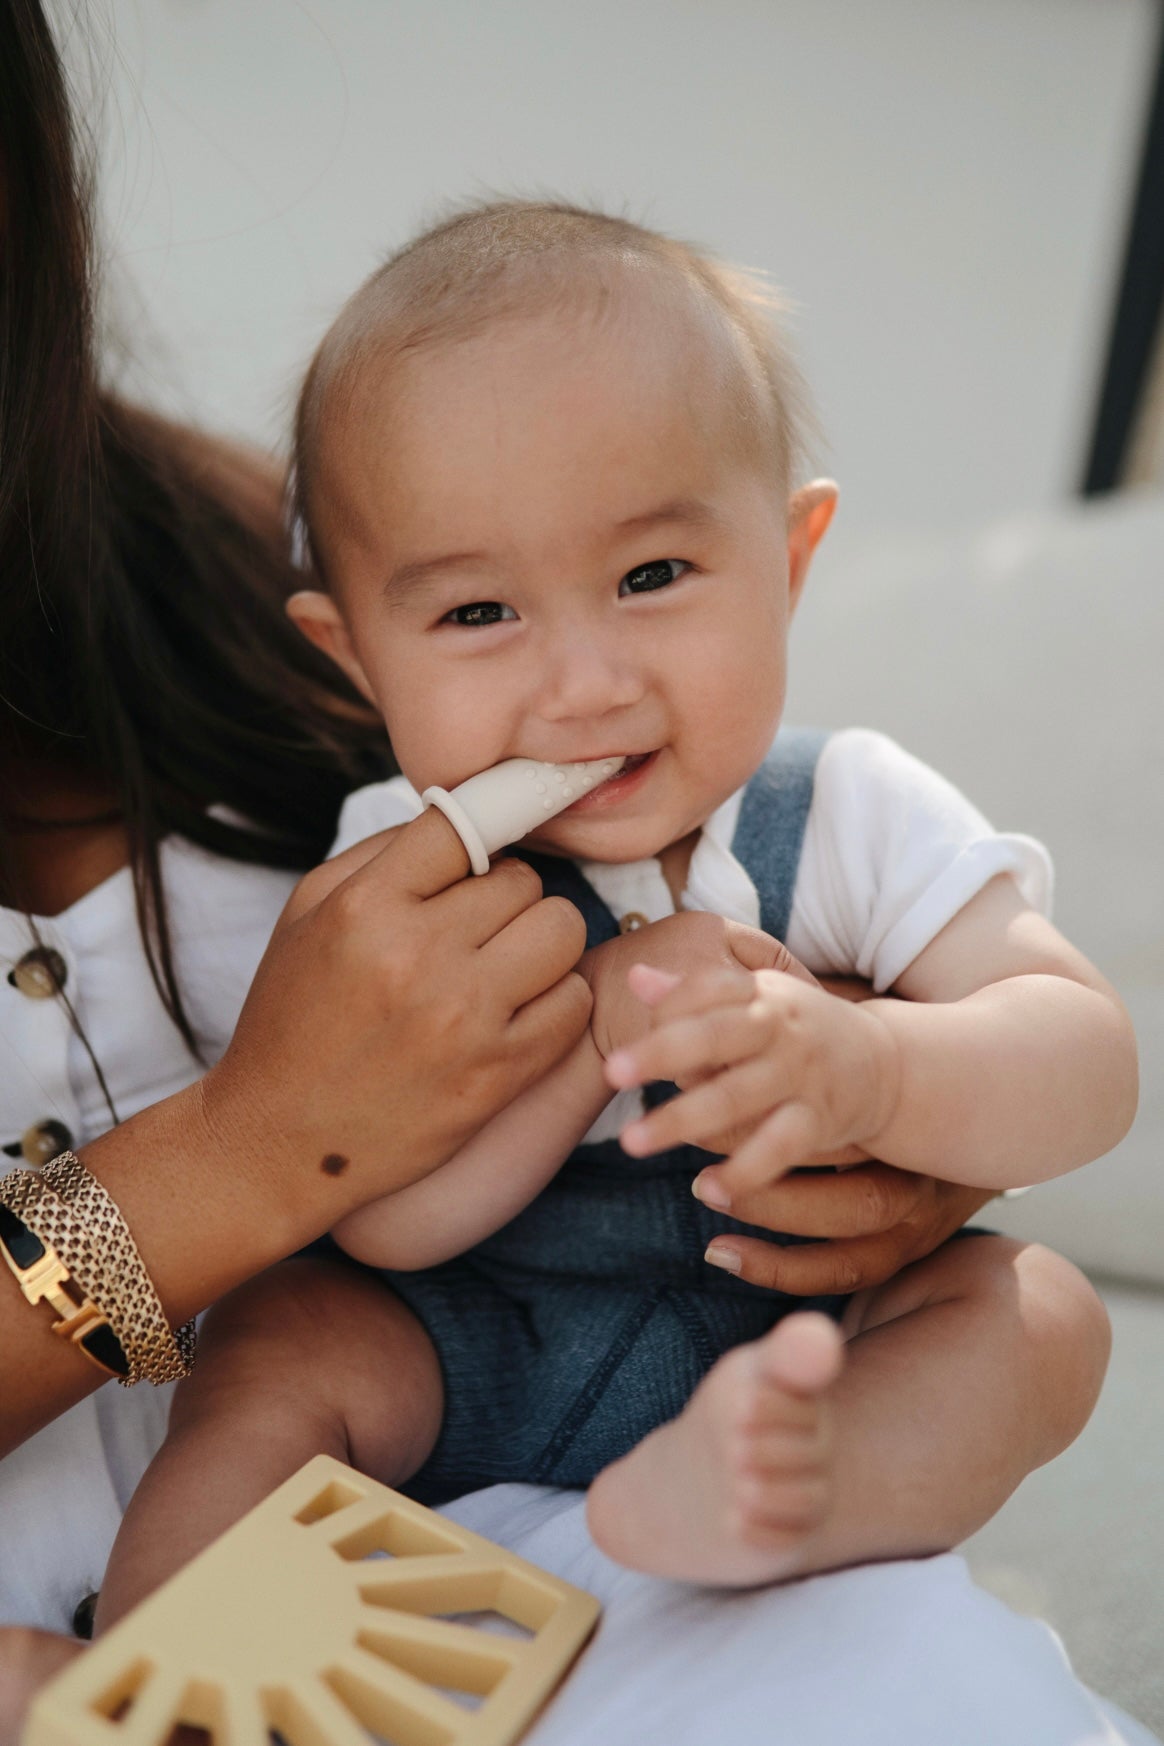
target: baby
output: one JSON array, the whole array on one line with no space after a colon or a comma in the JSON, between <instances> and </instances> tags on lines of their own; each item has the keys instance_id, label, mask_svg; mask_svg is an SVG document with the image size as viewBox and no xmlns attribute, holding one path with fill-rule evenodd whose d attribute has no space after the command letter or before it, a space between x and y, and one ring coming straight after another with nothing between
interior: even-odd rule
<instances>
[{"instance_id":1,"label":"baby","mask_svg":"<svg viewBox=\"0 0 1164 1746\"><path fill-rule=\"evenodd\" d=\"M1079 1429L1095 1397L1107 1350L1101 1309L1075 1269L1049 1253L983 1233L947 1246L879 1289L802 1306L734 1277L733 1250L755 1192L792 1168L857 1149L925 1174L998 1188L1035 1182L1095 1158L1117 1142L1134 1113L1136 1065L1129 1020L1107 983L1045 920L1050 870L1036 842L997 834L951 786L878 734L779 734L789 622L837 495L828 481L789 491L799 448L798 381L754 288L694 251L628 223L565 207L511 202L463 213L400 251L348 303L314 359L297 418L297 491L319 589L292 601L294 618L382 711L404 776L351 797L339 847L411 818L427 785L449 787L507 758L624 760L618 773L527 838L521 854L587 921L593 1024L569 1058L430 1178L345 1220L335 1241L390 1280L326 1261L294 1261L227 1300L209 1320L198 1370L178 1392L168 1441L133 1503L109 1573L104 1623L320 1447L432 1502L501 1479L587 1487L594 1538L619 1561L666 1576L738 1585L955 1544ZM775 948L741 927L736 961L678 976L692 909L780 937L815 974L865 977L877 994L859 1003L774 968ZM530 871L515 859L496 883L498 909L525 904Z\"/></svg>"}]
</instances>

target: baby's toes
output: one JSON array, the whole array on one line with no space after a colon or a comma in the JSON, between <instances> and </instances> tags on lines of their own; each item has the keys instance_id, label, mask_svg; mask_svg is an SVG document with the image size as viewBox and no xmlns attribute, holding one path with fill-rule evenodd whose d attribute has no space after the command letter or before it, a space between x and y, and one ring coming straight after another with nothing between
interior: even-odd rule
<instances>
[{"instance_id":1,"label":"baby's toes","mask_svg":"<svg viewBox=\"0 0 1164 1746\"><path fill-rule=\"evenodd\" d=\"M815 1467L802 1473L782 1473L778 1475L755 1473L742 1478L736 1489L732 1513L734 1537L745 1546L774 1553L787 1549L791 1553L822 1525L831 1510L834 1496L831 1472Z\"/></svg>"},{"instance_id":2,"label":"baby's toes","mask_svg":"<svg viewBox=\"0 0 1164 1746\"><path fill-rule=\"evenodd\" d=\"M784 1318L773 1330L752 1348L759 1369L768 1386L786 1396L809 1401L822 1394L835 1380L843 1364L844 1343L836 1323L820 1312L798 1312Z\"/></svg>"}]
</instances>

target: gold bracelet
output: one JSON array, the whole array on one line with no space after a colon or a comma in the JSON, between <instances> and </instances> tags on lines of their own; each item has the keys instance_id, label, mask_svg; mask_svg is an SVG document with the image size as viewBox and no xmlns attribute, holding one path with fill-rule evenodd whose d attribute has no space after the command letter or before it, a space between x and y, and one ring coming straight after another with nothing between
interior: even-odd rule
<instances>
[{"instance_id":1,"label":"gold bracelet","mask_svg":"<svg viewBox=\"0 0 1164 1746\"><path fill-rule=\"evenodd\" d=\"M43 1301L49 1303L59 1316L51 1330L71 1343L100 1370L123 1381L129 1377L129 1362L108 1318L81 1289L55 1251L8 1205L12 1177L0 1178L0 1253L28 1302L35 1305Z\"/></svg>"},{"instance_id":2,"label":"gold bracelet","mask_svg":"<svg viewBox=\"0 0 1164 1746\"><path fill-rule=\"evenodd\" d=\"M39 1174L27 1171L12 1173L25 1179L3 1196L7 1204L50 1246L87 1296L108 1319L128 1359L129 1374L121 1379L127 1386L142 1379L158 1384L188 1375L193 1363L195 1336L192 1322L172 1332L142 1258L113 1199L73 1154L67 1151L45 1165Z\"/></svg>"},{"instance_id":3,"label":"gold bracelet","mask_svg":"<svg viewBox=\"0 0 1164 1746\"><path fill-rule=\"evenodd\" d=\"M86 1169L71 1151L65 1151L42 1167L41 1178L64 1205L79 1216L87 1240L85 1253L67 1256L77 1262L79 1279L92 1266L96 1272L90 1278L93 1295L107 1310L130 1360L130 1381L147 1380L156 1385L188 1376L193 1364L196 1335L193 1321L172 1331L152 1281L119 1208L102 1184Z\"/></svg>"}]
</instances>

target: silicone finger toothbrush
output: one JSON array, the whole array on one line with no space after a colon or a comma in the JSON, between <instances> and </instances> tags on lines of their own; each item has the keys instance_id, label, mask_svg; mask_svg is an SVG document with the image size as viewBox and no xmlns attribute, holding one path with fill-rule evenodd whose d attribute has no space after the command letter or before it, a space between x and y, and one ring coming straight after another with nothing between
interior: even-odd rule
<instances>
[{"instance_id":1,"label":"silicone finger toothbrush","mask_svg":"<svg viewBox=\"0 0 1164 1746\"><path fill-rule=\"evenodd\" d=\"M489 871L489 856L526 836L535 826L551 818L619 771L626 759L616 756L581 763L557 764L522 758L506 760L466 780L450 792L438 786L429 787L420 795L425 807L436 806L449 819L468 853L473 873L481 876Z\"/></svg>"}]
</instances>

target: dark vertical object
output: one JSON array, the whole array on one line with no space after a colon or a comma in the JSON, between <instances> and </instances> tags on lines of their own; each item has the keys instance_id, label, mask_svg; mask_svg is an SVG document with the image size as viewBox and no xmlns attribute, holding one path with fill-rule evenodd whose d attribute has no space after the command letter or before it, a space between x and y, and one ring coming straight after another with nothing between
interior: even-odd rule
<instances>
[{"instance_id":1,"label":"dark vertical object","mask_svg":"<svg viewBox=\"0 0 1164 1746\"><path fill-rule=\"evenodd\" d=\"M1113 489L1120 481L1150 367L1164 304L1164 11L1162 7L1155 80L1149 108L1137 188L1086 471L1081 488L1085 496Z\"/></svg>"}]
</instances>

